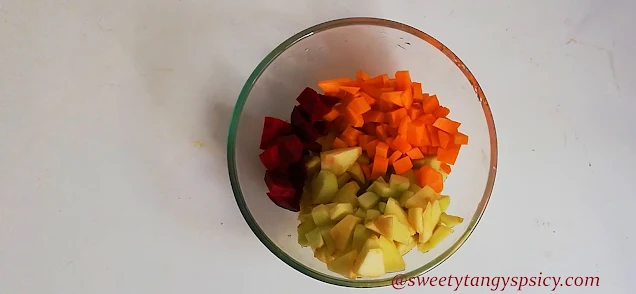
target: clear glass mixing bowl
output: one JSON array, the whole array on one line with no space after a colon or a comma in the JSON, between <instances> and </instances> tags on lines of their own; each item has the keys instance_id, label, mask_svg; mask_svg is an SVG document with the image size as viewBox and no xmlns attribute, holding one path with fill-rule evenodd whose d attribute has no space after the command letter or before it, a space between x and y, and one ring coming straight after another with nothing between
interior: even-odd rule
<instances>
[{"instance_id":1,"label":"clear glass mixing bowl","mask_svg":"<svg viewBox=\"0 0 636 294\"><path fill-rule=\"evenodd\" d=\"M424 92L437 94L441 104L451 109L451 118L462 123L461 130L470 137L469 145L463 147L443 192L452 198L448 213L466 218L464 222L454 228L455 232L434 249L424 254L415 249L404 256L406 267L404 273L407 278L428 272L452 255L466 240L478 223L488 203L494 183L497 163L497 143L494 123L487 100L476 79L460 59L436 39L414 28L394 21L372 18L349 18L326 22L307 29L287 39L264 58L247 80L238 97L230 126L227 150L228 167L232 188L240 210L249 226L264 245L285 263L306 275L329 284L351 287L378 287L390 285L395 272L378 278L350 280L328 270L325 264L315 258L310 247L301 248L297 240L297 214L278 207L266 195L267 189L264 180L265 170L258 158L260 138L265 115L288 120L298 94L307 86L319 90L316 81L344 76L354 77L359 68L373 76L385 73L391 75L399 70L409 70L413 81L422 82Z\"/></svg>"}]
</instances>

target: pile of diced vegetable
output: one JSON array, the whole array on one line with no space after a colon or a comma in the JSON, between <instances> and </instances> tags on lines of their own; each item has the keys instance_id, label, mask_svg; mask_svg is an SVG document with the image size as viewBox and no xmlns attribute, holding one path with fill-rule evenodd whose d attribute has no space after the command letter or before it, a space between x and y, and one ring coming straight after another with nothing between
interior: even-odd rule
<instances>
[{"instance_id":1,"label":"pile of diced vegetable","mask_svg":"<svg viewBox=\"0 0 636 294\"><path fill-rule=\"evenodd\" d=\"M423 92L421 83L413 82L408 71L397 71L392 79L385 73L372 78L360 69L353 80L347 77L318 81L322 94L310 88L304 89L296 99L298 103L292 110L289 122L266 116L262 135L260 159L266 169L265 181L269 191L267 195L278 206L299 213L298 241L301 246L311 247L316 258L324 262L329 269L347 278L374 277L406 269L402 256L416 246L422 252L428 252L454 231L452 227L463 222L463 218L446 214L451 198L442 194L445 181L457 159L461 147L468 144L468 136L459 131L460 123L449 118L450 110L440 104L437 96Z\"/></svg>"}]
</instances>

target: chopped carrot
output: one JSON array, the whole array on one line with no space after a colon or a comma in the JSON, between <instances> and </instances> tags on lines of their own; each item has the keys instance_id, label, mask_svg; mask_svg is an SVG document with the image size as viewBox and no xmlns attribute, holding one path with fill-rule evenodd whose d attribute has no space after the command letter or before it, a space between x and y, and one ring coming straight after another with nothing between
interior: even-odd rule
<instances>
[{"instance_id":1,"label":"chopped carrot","mask_svg":"<svg viewBox=\"0 0 636 294\"><path fill-rule=\"evenodd\" d=\"M408 157L403 157L403 158L396 160L393 164L393 168L396 174L402 175L413 168L412 160Z\"/></svg>"},{"instance_id":2,"label":"chopped carrot","mask_svg":"<svg viewBox=\"0 0 636 294\"><path fill-rule=\"evenodd\" d=\"M366 148L366 144L372 140L370 139L374 137L373 136L362 134L364 135L360 135L358 139L358 146L360 146L364 151Z\"/></svg>"},{"instance_id":3,"label":"chopped carrot","mask_svg":"<svg viewBox=\"0 0 636 294\"><path fill-rule=\"evenodd\" d=\"M324 115L323 118L324 119L327 121L331 121L335 120L339 115L340 117L340 112L336 109L338 108L333 107L330 111L330 112Z\"/></svg>"},{"instance_id":4,"label":"chopped carrot","mask_svg":"<svg viewBox=\"0 0 636 294\"><path fill-rule=\"evenodd\" d=\"M318 82L318 86L326 93L338 93L340 89L341 86L351 81L349 77L344 77L340 78L326 80L322 80Z\"/></svg>"},{"instance_id":5,"label":"chopped carrot","mask_svg":"<svg viewBox=\"0 0 636 294\"><path fill-rule=\"evenodd\" d=\"M437 118L431 114L426 114L421 116L416 120L425 124L426 125L432 125L435 121Z\"/></svg>"},{"instance_id":6,"label":"chopped carrot","mask_svg":"<svg viewBox=\"0 0 636 294\"><path fill-rule=\"evenodd\" d=\"M365 123L362 128L361 128L364 133L375 136L376 134L376 130L377 124L373 123Z\"/></svg>"},{"instance_id":7,"label":"chopped carrot","mask_svg":"<svg viewBox=\"0 0 636 294\"><path fill-rule=\"evenodd\" d=\"M402 104L403 104L405 108L409 109L413 103L413 99L412 90L410 85L408 85L406 89L403 92L402 97L401 95Z\"/></svg>"},{"instance_id":8,"label":"chopped carrot","mask_svg":"<svg viewBox=\"0 0 636 294\"><path fill-rule=\"evenodd\" d=\"M370 106L363 97L356 97L346 106L351 108L352 110L358 114L363 114L371 110Z\"/></svg>"},{"instance_id":9,"label":"chopped carrot","mask_svg":"<svg viewBox=\"0 0 636 294\"><path fill-rule=\"evenodd\" d=\"M438 133L438 130L431 125L427 125L427 130L431 140L431 146L434 147L439 147L440 145Z\"/></svg>"},{"instance_id":10,"label":"chopped carrot","mask_svg":"<svg viewBox=\"0 0 636 294\"><path fill-rule=\"evenodd\" d=\"M418 170L420 171L418 181L421 187L428 186L434 190L435 192L440 193L443 189L443 176L439 172L435 170L429 165L425 165Z\"/></svg>"},{"instance_id":11,"label":"chopped carrot","mask_svg":"<svg viewBox=\"0 0 636 294\"><path fill-rule=\"evenodd\" d=\"M365 81L365 84L370 85L372 85L378 87L382 87L387 83L389 78L387 74L382 74L372 78Z\"/></svg>"},{"instance_id":12,"label":"chopped carrot","mask_svg":"<svg viewBox=\"0 0 636 294\"><path fill-rule=\"evenodd\" d=\"M427 155L436 155L438 153L439 147L435 147L429 146L428 149Z\"/></svg>"},{"instance_id":13,"label":"chopped carrot","mask_svg":"<svg viewBox=\"0 0 636 294\"><path fill-rule=\"evenodd\" d=\"M403 155L399 150L395 150L389 158L389 162L391 165Z\"/></svg>"},{"instance_id":14,"label":"chopped carrot","mask_svg":"<svg viewBox=\"0 0 636 294\"><path fill-rule=\"evenodd\" d=\"M378 156L387 157L388 159L389 145L383 142L379 142L377 146L376 147L376 151L375 156Z\"/></svg>"},{"instance_id":15,"label":"chopped carrot","mask_svg":"<svg viewBox=\"0 0 636 294\"><path fill-rule=\"evenodd\" d=\"M448 174L447 175L451 173L451 168L448 164L444 163L442 163L440 164L440 168L444 173Z\"/></svg>"},{"instance_id":16,"label":"chopped carrot","mask_svg":"<svg viewBox=\"0 0 636 294\"><path fill-rule=\"evenodd\" d=\"M408 89L412 83L411 80L409 71L401 70L403 71L396 71L395 76L396 88L399 90L403 91Z\"/></svg>"},{"instance_id":17,"label":"chopped carrot","mask_svg":"<svg viewBox=\"0 0 636 294\"><path fill-rule=\"evenodd\" d=\"M376 103L376 99L372 97L368 94L364 92L359 92L360 96L368 103L366 104L372 105Z\"/></svg>"},{"instance_id":18,"label":"chopped carrot","mask_svg":"<svg viewBox=\"0 0 636 294\"><path fill-rule=\"evenodd\" d=\"M386 87L394 88L395 89L397 84L395 79L389 79L388 82L388 84L385 84L385 88Z\"/></svg>"},{"instance_id":19,"label":"chopped carrot","mask_svg":"<svg viewBox=\"0 0 636 294\"><path fill-rule=\"evenodd\" d=\"M349 147L347 143L346 143L342 140L340 138L336 137L333 142L331 146L332 149L336 149L345 148Z\"/></svg>"},{"instance_id":20,"label":"chopped carrot","mask_svg":"<svg viewBox=\"0 0 636 294\"><path fill-rule=\"evenodd\" d=\"M424 158L424 156L420 149L418 148L414 148L412 149L406 153L412 160L420 159Z\"/></svg>"},{"instance_id":21,"label":"chopped carrot","mask_svg":"<svg viewBox=\"0 0 636 294\"><path fill-rule=\"evenodd\" d=\"M341 86L340 89L341 90L352 95L354 95L361 89L358 87L353 87L345 86Z\"/></svg>"},{"instance_id":22,"label":"chopped carrot","mask_svg":"<svg viewBox=\"0 0 636 294\"><path fill-rule=\"evenodd\" d=\"M381 98L381 99L385 101L390 102L398 106L403 106L402 100L401 98L403 91L394 91L390 92L386 92L382 93Z\"/></svg>"},{"instance_id":23,"label":"chopped carrot","mask_svg":"<svg viewBox=\"0 0 636 294\"><path fill-rule=\"evenodd\" d=\"M405 153L411 150L413 148L412 147L409 143L406 138L406 136L397 136L392 143L393 149L395 150L399 150L400 152Z\"/></svg>"},{"instance_id":24,"label":"chopped carrot","mask_svg":"<svg viewBox=\"0 0 636 294\"><path fill-rule=\"evenodd\" d=\"M365 122L372 122L383 123L385 120L385 114L382 112L375 110L371 110L363 114L363 118Z\"/></svg>"},{"instance_id":25,"label":"chopped carrot","mask_svg":"<svg viewBox=\"0 0 636 294\"><path fill-rule=\"evenodd\" d=\"M458 129L461 124L461 123L451 120L447 118L441 117L436 120L433 124L433 126L450 134L454 134L458 132Z\"/></svg>"},{"instance_id":26,"label":"chopped carrot","mask_svg":"<svg viewBox=\"0 0 636 294\"><path fill-rule=\"evenodd\" d=\"M435 95L428 97L429 98L423 100L423 105L422 103L424 113L427 114L432 114L439 105L439 103L438 99L436 95Z\"/></svg>"},{"instance_id":27,"label":"chopped carrot","mask_svg":"<svg viewBox=\"0 0 636 294\"><path fill-rule=\"evenodd\" d=\"M432 114L436 117L438 118L441 117L447 117L449 113L450 115L450 110L446 107L442 106L438 106L433 112Z\"/></svg>"},{"instance_id":28,"label":"chopped carrot","mask_svg":"<svg viewBox=\"0 0 636 294\"><path fill-rule=\"evenodd\" d=\"M437 151L437 159L441 162L451 165L455 164L457 158L462 145L450 144L445 148L439 148Z\"/></svg>"},{"instance_id":29,"label":"chopped carrot","mask_svg":"<svg viewBox=\"0 0 636 294\"><path fill-rule=\"evenodd\" d=\"M394 137L398 135L398 128L396 127L390 127L390 126L388 128L387 127L388 133L390 137Z\"/></svg>"},{"instance_id":30,"label":"chopped carrot","mask_svg":"<svg viewBox=\"0 0 636 294\"><path fill-rule=\"evenodd\" d=\"M379 140L384 141L388 138L388 126L385 124L381 124L376 127L376 136L377 136Z\"/></svg>"},{"instance_id":31,"label":"chopped carrot","mask_svg":"<svg viewBox=\"0 0 636 294\"><path fill-rule=\"evenodd\" d=\"M410 117L412 121L414 121L421 115L423 111L418 107L411 107L408 111Z\"/></svg>"},{"instance_id":32,"label":"chopped carrot","mask_svg":"<svg viewBox=\"0 0 636 294\"><path fill-rule=\"evenodd\" d=\"M371 177L371 166L370 168L369 164L364 163L360 163L361 168L364 174L366 179L370 179Z\"/></svg>"},{"instance_id":33,"label":"chopped carrot","mask_svg":"<svg viewBox=\"0 0 636 294\"><path fill-rule=\"evenodd\" d=\"M406 137L409 144L416 146L427 146L431 145L430 139L426 131L425 125L420 122L416 121L408 126L407 133Z\"/></svg>"},{"instance_id":34,"label":"chopped carrot","mask_svg":"<svg viewBox=\"0 0 636 294\"><path fill-rule=\"evenodd\" d=\"M345 117L348 123L354 127L362 127L364 123L364 121L362 115L355 112L351 107L347 106L345 112Z\"/></svg>"},{"instance_id":35,"label":"chopped carrot","mask_svg":"<svg viewBox=\"0 0 636 294\"><path fill-rule=\"evenodd\" d=\"M387 121L391 126L395 127L399 127L400 122L403 118L408 116L408 111L404 108L400 108L400 109L390 112L387 117Z\"/></svg>"},{"instance_id":36,"label":"chopped carrot","mask_svg":"<svg viewBox=\"0 0 636 294\"><path fill-rule=\"evenodd\" d=\"M393 146L392 148L392 144L394 140L394 138L392 137L390 137L386 139L385 142L388 146L389 145L390 150L394 150Z\"/></svg>"},{"instance_id":37,"label":"chopped carrot","mask_svg":"<svg viewBox=\"0 0 636 294\"><path fill-rule=\"evenodd\" d=\"M388 158L376 155L373 161L373 165L372 169L371 176L372 179L376 179L385 175L387 171L389 162Z\"/></svg>"},{"instance_id":38,"label":"chopped carrot","mask_svg":"<svg viewBox=\"0 0 636 294\"><path fill-rule=\"evenodd\" d=\"M372 141L366 144L366 148L365 151L366 151L368 156L372 158L373 157L375 156L376 148L380 141L376 140L372 140Z\"/></svg>"},{"instance_id":39,"label":"chopped carrot","mask_svg":"<svg viewBox=\"0 0 636 294\"><path fill-rule=\"evenodd\" d=\"M359 145L358 144L358 140L361 135L363 135L363 133L356 129L351 127L347 127L342 133L339 137L342 140L349 146L351 147Z\"/></svg>"},{"instance_id":40,"label":"chopped carrot","mask_svg":"<svg viewBox=\"0 0 636 294\"><path fill-rule=\"evenodd\" d=\"M397 132L400 135L407 135L407 131L410 124L412 124L412 122L409 116L405 116L401 121L398 129Z\"/></svg>"},{"instance_id":41,"label":"chopped carrot","mask_svg":"<svg viewBox=\"0 0 636 294\"><path fill-rule=\"evenodd\" d=\"M443 148L447 148L447 147L451 140L451 135L441 130L438 130L439 142L439 147Z\"/></svg>"},{"instance_id":42,"label":"chopped carrot","mask_svg":"<svg viewBox=\"0 0 636 294\"><path fill-rule=\"evenodd\" d=\"M423 99L422 88L422 84L418 82L413 82L412 85L413 99L417 101L421 101Z\"/></svg>"},{"instance_id":43,"label":"chopped carrot","mask_svg":"<svg viewBox=\"0 0 636 294\"><path fill-rule=\"evenodd\" d=\"M453 135L453 143L459 145L467 145L468 143L468 136L460 132L458 132Z\"/></svg>"},{"instance_id":44,"label":"chopped carrot","mask_svg":"<svg viewBox=\"0 0 636 294\"><path fill-rule=\"evenodd\" d=\"M356 79L360 81L366 81L370 79L371 78L366 72L362 70L358 70L358 72L356 74Z\"/></svg>"}]
</instances>

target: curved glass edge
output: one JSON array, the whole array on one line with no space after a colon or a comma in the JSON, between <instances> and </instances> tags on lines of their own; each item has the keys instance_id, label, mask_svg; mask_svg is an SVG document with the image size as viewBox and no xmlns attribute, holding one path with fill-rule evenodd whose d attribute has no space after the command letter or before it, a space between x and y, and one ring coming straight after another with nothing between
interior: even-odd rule
<instances>
[{"instance_id":1,"label":"curved glass edge","mask_svg":"<svg viewBox=\"0 0 636 294\"><path fill-rule=\"evenodd\" d=\"M483 196L467 229L453 245L433 260L418 268L400 276L406 279L424 274L434 269L457 251L466 241L475 229L487 207L494 185L498 160L497 136L492 113L484 93L474 76L463 62L449 49L433 37L413 27L387 19L363 17L355 17L332 20L313 26L294 35L283 42L273 50L261 61L248 78L240 92L232 114L228 135L227 152L228 170L232 189L240 211L250 228L261 242L276 256L291 267L304 274L319 281L338 286L358 288L368 288L388 286L392 284L392 278L377 280L351 280L328 276L307 267L288 255L274 244L258 225L249 211L245 201L238 181L235 158L235 149L236 135L241 113L251 90L260 76L269 65L281 54L296 43L316 33L332 28L353 25L372 25L398 29L420 38L437 48L456 64L473 86L477 97L481 104L486 118L490 139L490 170Z\"/></svg>"}]
</instances>

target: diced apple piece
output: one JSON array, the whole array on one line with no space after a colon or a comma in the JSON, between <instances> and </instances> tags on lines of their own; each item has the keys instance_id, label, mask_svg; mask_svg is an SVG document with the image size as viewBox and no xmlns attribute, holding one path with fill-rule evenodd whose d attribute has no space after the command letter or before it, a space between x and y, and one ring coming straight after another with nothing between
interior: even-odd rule
<instances>
[{"instance_id":1,"label":"diced apple piece","mask_svg":"<svg viewBox=\"0 0 636 294\"><path fill-rule=\"evenodd\" d=\"M378 234L381 234L380 230L377 227L374 220L366 222L365 227L366 228Z\"/></svg>"},{"instance_id":2,"label":"diced apple piece","mask_svg":"<svg viewBox=\"0 0 636 294\"><path fill-rule=\"evenodd\" d=\"M431 237L434 229L437 225L439 221L441 214L440 206L439 205L439 201L436 201L431 204L429 203L424 211L423 216L423 231L419 235L419 243L426 243Z\"/></svg>"},{"instance_id":3,"label":"diced apple piece","mask_svg":"<svg viewBox=\"0 0 636 294\"><path fill-rule=\"evenodd\" d=\"M452 228L457 225L462 223L463 222L463 218L458 216L449 215L444 212L440 216L440 220L446 227L451 228Z\"/></svg>"},{"instance_id":4,"label":"diced apple piece","mask_svg":"<svg viewBox=\"0 0 636 294\"><path fill-rule=\"evenodd\" d=\"M430 186L426 186L419 190L416 194L417 196L425 199L429 202L432 202L439 199L441 195L433 190Z\"/></svg>"},{"instance_id":5,"label":"diced apple piece","mask_svg":"<svg viewBox=\"0 0 636 294\"><path fill-rule=\"evenodd\" d=\"M366 182L365 176L363 171L359 163L355 162L347 172L351 177L353 179L360 184L365 184Z\"/></svg>"},{"instance_id":6,"label":"diced apple piece","mask_svg":"<svg viewBox=\"0 0 636 294\"><path fill-rule=\"evenodd\" d=\"M360 164L369 164L371 162L370 159L366 153L363 153L358 157L357 162Z\"/></svg>"},{"instance_id":7,"label":"diced apple piece","mask_svg":"<svg viewBox=\"0 0 636 294\"><path fill-rule=\"evenodd\" d=\"M327 135L320 137L315 141L320 144L322 147L321 151L327 151L331 149L332 144L336 137L336 134L334 133L328 133Z\"/></svg>"},{"instance_id":8,"label":"diced apple piece","mask_svg":"<svg viewBox=\"0 0 636 294\"><path fill-rule=\"evenodd\" d=\"M409 192L410 191L414 193L416 193L420 191L421 190L421 186L420 188L416 183L418 182L412 182L409 188Z\"/></svg>"},{"instance_id":9,"label":"diced apple piece","mask_svg":"<svg viewBox=\"0 0 636 294\"><path fill-rule=\"evenodd\" d=\"M357 250L353 250L327 263L328 269L350 279L356 279L357 275L353 270L353 266L358 255Z\"/></svg>"},{"instance_id":10,"label":"diced apple piece","mask_svg":"<svg viewBox=\"0 0 636 294\"><path fill-rule=\"evenodd\" d=\"M396 191L390 188L389 184L388 184L384 182L375 180L372 184L371 184L367 190L368 191L373 192L382 197L387 198L392 197L396 195Z\"/></svg>"},{"instance_id":11,"label":"diced apple piece","mask_svg":"<svg viewBox=\"0 0 636 294\"><path fill-rule=\"evenodd\" d=\"M378 210L382 213L384 213L386 207L386 203L384 202L379 202L378 205Z\"/></svg>"},{"instance_id":12,"label":"diced apple piece","mask_svg":"<svg viewBox=\"0 0 636 294\"><path fill-rule=\"evenodd\" d=\"M329 252L329 249L326 247L324 246L319 248L314 251L314 257L323 262L326 263L327 263L334 259L333 258Z\"/></svg>"},{"instance_id":13,"label":"diced apple piece","mask_svg":"<svg viewBox=\"0 0 636 294\"><path fill-rule=\"evenodd\" d=\"M370 209L376 206L377 206L378 203L380 199L380 197L376 194L372 192L365 192L365 193L361 195L357 198L359 203L360 203L360 206L365 208L366 209Z\"/></svg>"},{"instance_id":14,"label":"diced apple piece","mask_svg":"<svg viewBox=\"0 0 636 294\"><path fill-rule=\"evenodd\" d=\"M354 215L362 219L365 219L366 217L366 213L365 209L364 209L361 207L359 208L355 211Z\"/></svg>"},{"instance_id":15,"label":"diced apple piece","mask_svg":"<svg viewBox=\"0 0 636 294\"><path fill-rule=\"evenodd\" d=\"M411 235L415 235L416 232L415 229L410 226L407 216L405 212L401 206L400 206L398 201L392 198L387 199L387 204L384 213L384 215L393 215L397 217L398 221L399 221L404 225L406 226L410 234Z\"/></svg>"},{"instance_id":16,"label":"diced apple piece","mask_svg":"<svg viewBox=\"0 0 636 294\"><path fill-rule=\"evenodd\" d=\"M336 250L335 244L333 239L330 233L330 230L334 227L330 226L327 226L329 227L322 227L320 232L323 238L324 244L323 248L327 248L327 254L332 255Z\"/></svg>"},{"instance_id":17,"label":"diced apple piece","mask_svg":"<svg viewBox=\"0 0 636 294\"><path fill-rule=\"evenodd\" d=\"M419 233L423 233L423 215L424 209L420 207L413 207L415 208L410 208L408 211L408 218L409 222L414 229Z\"/></svg>"},{"instance_id":18,"label":"diced apple piece","mask_svg":"<svg viewBox=\"0 0 636 294\"><path fill-rule=\"evenodd\" d=\"M305 235L309 245L315 250L323 246L324 242L319 228L315 228Z\"/></svg>"},{"instance_id":19,"label":"diced apple piece","mask_svg":"<svg viewBox=\"0 0 636 294\"><path fill-rule=\"evenodd\" d=\"M329 212L329 208L327 205L321 204L315 207L314 207L311 214L314 222L316 226L320 227L331 224L332 223Z\"/></svg>"},{"instance_id":20,"label":"diced apple piece","mask_svg":"<svg viewBox=\"0 0 636 294\"><path fill-rule=\"evenodd\" d=\"M440 204L440 208L442 212L445 212L449 206L450 204L450 197L446 195L442 195L438 200Z\"/></svg>"},{"instance_id":21,"label":"diced apple piece","mask_svg":"<svg viewBox=\"0 0 636 294\"><path fill-rule=\"evenodd\" d=\"M301 215L310 215L313 208L313 202L312 198L311 193L308 188L304 188L303 193L301 196L300 202L300 206L299 217L299 219Z\"/></svg>"},{"instance_id":22,"label":"diced apple piece","mask_svg":"<svg viewBox=\"0 0 636 294\"><path fill-rule=\"evenodd\" d=\"M432 206L429 202L424 210L422 220L423 223L422 228L423 226L422 232L419 233L418 238L419 236L418 242L421 244L426 243L430 238L432 236L433 230L435 226L433 222L432 210Z\"/></svg>"},{"instance_id":23,"label":"diced apple piece","mask_svg":"<svg viewBox=\"0 0 636 294\"><path fill-rule=\"evenodd\" d=\"M309 245L308 241L305 235L317 227L316 226L313 221L307 221L305 222L301 222L297 227L298 239L298 243L303 247L305 247Z\"/></svg>"},{"instance_id":24,"label":"diced apple piece","mask_svg":"<svg viewBox=\"0 0 636 294\"><path fill-rule=\"evenodd\" d=\"M400 206L404 207L406 204L406 203L415 193L411 191L404 191L401 196L400 195L399 202Z\"/></svg>"},{"instance_id":25,"label":"diced apple piece","mask_svg":"<svg viewBox=\"0 0 636 294\"><path fill-rule=\"evenodd\" d=\"M362 152L362 147L350 147L348 148L336 149L328 151L321 152L320 156L321 160L321 169L330 171L336 175L340 175L344 173L355 163Z\"/></svg>"},{"instance_id":26,"label":"diced apple piece","mask_svg":"<svg viewBox=\"0 0 636 294\"><path fill-rule=\"evenodd\" d=\"M391 174L389 181L389 185L391 189L398 192L402 192L407 191L410 186L410 182L408 178L395 174Z\"/></svg>"},{"instance_id":27,"label":"diced apple piece","mask_svg":"<svg viewBox=\"0 0 636 294\"><path fill-rule=\"evenodd\" d=\"M412 236L409 243L407 244L403 244L399 242L395 241L394 243L397 249L400 253L402 256L409 252L409 251L417 245L417 240L416 236Z\"/></svg>"},{"instance_id":28,"label":"diced apple piece","mask_svg":"<svg viewBox=\"0 0 636 294\"><path fill-rule=\"evenodd\" d=\"M337 176L338 187L341 188L349 182L350 182L351 178L350 174L346 173L339 176Z\"/></svg>"},{"instance_id":29,"label":"diced apple piece","mask_svg":"<svg viewBox=\"0 0 636 294\"><path fill-rule=\"evenodd\" d=\"M353 267L353 271L359 275L364 277L368 277L372 278L381 276L385 273L385 269L383 252L379 244L378 239L372 237L367 240L360 252L355 262Z\"/></svg>"},{"instance_id":30,"label":"diced apple piece","mask_svg":"<svg viewBox=\"0 0 636 294\"><path fill-rule=\"evenodd\" d=\"M357 194L360 188L358 184L354 181L351 181L342 186L336 193L336 194L332 201L338 203L350 203L354 209L358 207L358 203Z\"/></svg>"},{"instance_id":31,"label":"diced apple piece","mask_svg":"<svg viewBox=\"0 0 636 294\"><path fill-rule=\"evenodd\" d=\"M350 214L346 216L339 222L330 230L330 234L333 238L336 249L340 250L344 250L351 244L352 240L353 233L356 224L360 223L363 220L353 215Z\"/></svg>"},{"instance_id":32,"label":"diced apple piece","mask_svg":"<svg viewBox=\"0 0 636 294\"><path fill-rule=\"evenodd\" d=\"M397 249L392 241L381 235L379 238L379 244L381 249L382 247L385 269L385 271L388 273L401 271L405 269L405 263L400 253Z\"/></svg>"},{"instance_id":33,"label":"diced apple piece","mask_svg":"<svg viewBox=\"0 0 636 294\"><path fill-rule=\"evenodd\" d=\"M379 210L374 209L370 209L366 211L366 214L365 223L373 220L382 214Z\"/></svg>"},{"instance_id":34,"label":"diced apple piece","mask_svg":"<svg viewBox=\"0 0 636 294\"><path fill-rule=\"evenodd\" d=\"M414 160L412 161L414 167L414 169L418 169L422 167L423 166L427 165L431 166L434 170L440 170L441 164L441 163L437 158L436 156L429 156L422 159Z\"/></svg>"},{"instance_id":35,"label":"diced apple piece","mask_svg":"<svg viewBox=\"0 0 636 294\"><path fill-rule=\"evenodd\" d=\"M402 176L407 178L408 179L410 183L409 188L410 190L410 186L415 185L418 183L418 182L416 178L413 170L411 169L409 170L403 174L402 175Z\"/></svg>"},{"instance_id":36,"label":"diced apple piece","mask_svg":"<svg viewBox=\"0 0 636 294\"><path fill-rule=\"evenodd\" d=\"M353 214L353 208L351 204L349 203L337 203L334 207L329 210L329 216L331 220L335 222L339 222L341 220L346 216L350 214Z\"/></svg>"},{"instance_id":37,"label":"diced apple piece","mask_svg":"<svg viewBox=\"0 0 636 294\"><path fill-rule=\"evenodd\" d=\"M372 236L372 232L366 228L363 224L357 224L355 227L353 235L352 243L351 247L356 250L361 248L365 243L368 238Z\"/></svg>"},{"instance_id":38,"label":"diced apple piece","mask_svg":"<svg viewBox=\"0 0 636 294\"><path fill-rule=\"evenodd\" d=\"M317 156L311 156L306 159L304 163L308 178L309 177L310 177L317 173L320 169L320 158Z\"/></svg>"},{"instance_id":39,"label":"diced apple piece","mask_svg":"<svg viewBox=\"0 0 636 294\"><path fill-rule=\"evenodd\" d=\"M299 219L300 223L309 222L309 221L313 223L313 217L311 213L311 212L308 214L304 214L300 215L299 213L298 221Z\"/></svg>"},{"instance_id":40,"label":"diced apple piece","mask_svg":"<svg viewBox=\"0 0 636 294\"><path fill-rule=\"evenodd\" d=\"M335 174L325 170L321 170L318 174L313 183L312 182L313 196L314 196L313 201L314 204L325 204L330 202L333 198L338 190L338 183Z\"/></svg>"},{"instance_id":41,"label":"diced apple piece","mask_svg":"<svg viewBox=\"0 0 636 294\"><path fill-rule=\"evenodd\" d=\"M394 240L404 244L407 244L412 235L410 233L407 226L402 223L393 215L383 215L376 218L374 222L380 233L388 239L392 241Z\"/></svg>"},{"instance_id":42,"label":"diced apple piece","mask_svg":"<svg viewBox=\"0 0 636 294\"><path fill-rule=\"evenodd\" d=\"M442 225L437 226L437 227L432 235L428 241L429 242L418 244L418 249L422 252L427 252L435 247L440 243L454 231L452 229Z\"/></svg>"}]
</instances>

